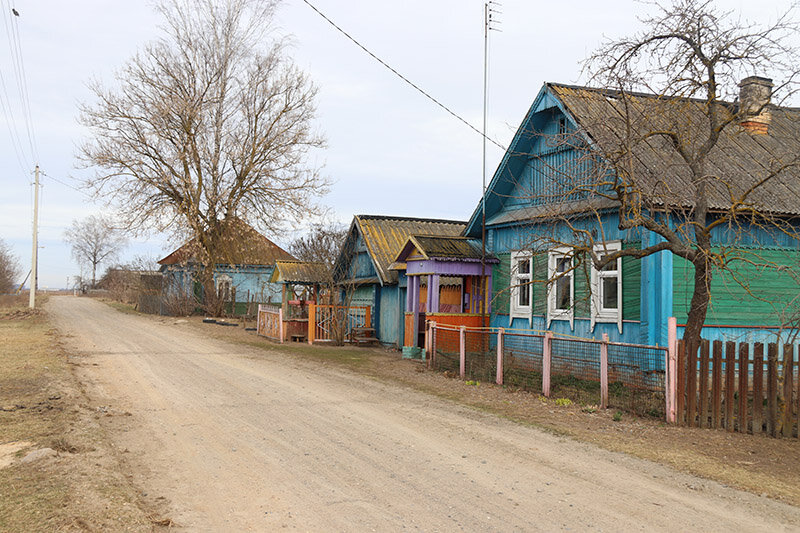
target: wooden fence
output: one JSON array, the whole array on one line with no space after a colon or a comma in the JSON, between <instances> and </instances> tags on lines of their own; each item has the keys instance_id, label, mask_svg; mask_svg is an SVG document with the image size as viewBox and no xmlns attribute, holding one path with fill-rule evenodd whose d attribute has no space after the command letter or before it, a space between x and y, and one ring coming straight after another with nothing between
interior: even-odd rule
<instances>
[{"instance_id":1,"label":"wooden fence","mask_svg":"<svg viewBox=\"0 0 800 533\"><path fill-rule=\"evenodd\" d=\"M800 366L795 359L798 352L797 345L753 344L715 341L711 345L705 339L698 350L687 350L682 340L678 344L677 385L677 421L692 427L725 428L728 432L766 433L771 436L797 437L800 411Z\"/></svg>"},{"instance_id":2,"label":"wooden fence","mask_svg":"<svg viewBox=\"0 0 800 533\"><path fill-rule=\"evenodd\" d=\"M308 314L308 343L334 341L337 337L344 341L350 338L353 328L369 328L371 324L371 306L354 306L320 305L310 304Z\"/></svg>"},{"instance_id":3,"label":"wooden fence","mask_svg":"<svg viewBox=\"0 0 800 533\"><path fill-rule=\"evenodd\" d=\"M282 308L280 307L265 305L259 305L258 309L257 326L257 334L282 343L284 336L283 331L284 325Z\"/></svg>"}]
</instances>

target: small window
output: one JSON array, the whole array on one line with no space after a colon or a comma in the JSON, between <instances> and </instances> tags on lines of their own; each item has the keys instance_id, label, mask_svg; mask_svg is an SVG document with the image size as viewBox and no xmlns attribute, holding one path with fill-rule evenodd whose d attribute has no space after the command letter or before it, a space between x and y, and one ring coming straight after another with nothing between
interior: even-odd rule
<instances>
[{"instance_id":1,"label":"small window","mask_svg":"<svg viewBox=\"0 0 800 533\"><path fill-rule=\"evenodd\" d=\"M548 324L553 320L569 320L572 324L573 318L574 283L573 260L571 249L561 248L550 252L548 259L548 295L547 302Z\"/></svg>"},{"instance_id":2,"label":"small window","mask_svg":"<svg viewBox=\"0 0 800 533\"><path fill-rule=\"evenodd\" d=\"M520 251L512 253L511 258L510 281L511 305L510 314L512 318L516 317L529 319L531 315L531 299L532 291L531 287L532 271L532 255L530 251Z\"/></svg>"},{"instance_id":3,"label":"small window","mask_svg":"<svg viewBox=\"0 0 800 533\"><path fill-rule=\"evenodd\" d=\"M617 322L621 330L622 294L621 286L622 280L621 257L598 270L592 264L591 275L592 307L592 322ZM621 242L614 242L595 246L594 251L600 257L619 251L621 247Z\"/></svg>"},{"instance_id":4,"label":"small window","mask_svg":"<svg viewBox=\"0 0 800 533\"><path fill-rule=\"evenodd\" d=\"M218 296L221 300L226 302L231 300L232 290L232 278L226 274L224 274L217 277L216 282L216 288Z\"/></svg>"},{"instance_id":5,"label":"small window","mask_svg":"<svg viewBox=\"0 0 800 533\"><path fill-rule=\"evenodd\" d=\"M565 117L560 117L558 121L558 134L561 135L565 134L567 132L566 119Z\"/></svg>"}]
</instances>

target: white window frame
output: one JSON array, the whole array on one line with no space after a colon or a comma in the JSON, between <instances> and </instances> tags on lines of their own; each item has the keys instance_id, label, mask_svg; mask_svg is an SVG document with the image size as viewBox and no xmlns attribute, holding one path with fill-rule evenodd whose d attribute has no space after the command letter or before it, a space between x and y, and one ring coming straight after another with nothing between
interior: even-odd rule
<instances>
[{"instance_id":1,"label":"white window frame","mask_svg":"<svg viewBox=\"0 0 800 533\"><path fill-rule=\"evenodd\" d=\"M574 307L575 303L574 292L574 270L570 270L568 274L569 278L570 300L570 306L568 310L557 309L556 302L557 292L555 289L557 281L555 279L558 260L561 259L569 258L570 262L570 269L574 268L574 252L572 248L568 247L559 247L548 252L548 274L547 297L547 327L549 328L553 320L568 320L570 323L570 328L574 330Z\"/></svg>"},{"instance_id":2,"label":"white window frame","mask_svg":"<svg viewBox=\"0 0 800 533\"><path fill-rule=\"evenodd\" d=\"M510 285L510 318L523 318L528 320L530 325L532 310L533 292L531 283L533 278L533 253L529 250L523 250L512 252L511 259L509 279ZM520 274L518 266L520 261L527 259L530 271L526 274ZM528 301L528 305L519 305L520 290L527 290L529 296Z\"/></svg>"},{"instance_id":3,"label":"white window frame","mask_svg":"<svg viewBox=\"0 0 800 533\"><path fill-rule=\"evenodd\" d=\"M596 323L601 322L606 322L617 323L620 334L622 333L622 303L623 299L622 288L622 263L621 257L616 260L616 268L612 270L601 271L595 268L594 264L591 265L591 300L592 304L591 315L591 328L593 332ZM603 279L616 277L617 283L617 309L608 309L603 307L602 288L602 283ZM594 245L594 254L603 255L616 252L621 250L621 241L617 241Z\"/></svg>"},{"instance_id":4,"label":"white window frame","mask_svg":"<svg viewBox=\"0 0 800 533\"><path fill-rule=\"evenodd\" d=\"M223 289L222 299L225 303L231 300L233 286L232 282L233 280L231 276L227 274L221 274L216 277L215 282L215 290L219 296L221 286Z\"/></svg>"}]
</instances>

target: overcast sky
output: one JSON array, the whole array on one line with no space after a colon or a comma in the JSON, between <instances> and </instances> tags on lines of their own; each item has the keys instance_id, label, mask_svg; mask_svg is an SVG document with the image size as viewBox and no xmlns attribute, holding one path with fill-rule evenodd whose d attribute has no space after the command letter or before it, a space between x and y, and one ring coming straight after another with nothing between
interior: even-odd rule
<instances>
[{"instance_id":1,"label":"overcast sky","mask_svg":"<svg viewBox=\"0 0 800 533\"><path fill-rule=\"evenodd\" d=\"M5 38L0 38L1 103L0 143L0 238L10 245L26 271L30 268L33 166L37 161L44 173L40 206L40 287L65 287L80 270L62 239L64 230L72 221L106 209L80 192L80 180L88 172L76 168L75 149L87 133L76 122L78 102L92 102L86 83L93 78L112 84L114 74L139 47L158 35L159 19L148 2L115 0L16 0L0 0ZM340 34L301 0L285 0L277 14L277 31L294 36L290 54L319 86L318 129L326 135L329 147L315 155L335 185L322 202L334 210L336 218L348 224L354 214L382 214L466 220L477 205L481 191L481 137L414 90ZM479 129L482 117L483 40L483 0L311 0L316 7L382 59ZM637 18L650 7L630 0L548 2L533 0L504 0L500 17L502 31L490 34L489 136L506 146L544 81L580 84L580 61L606 38L631 34L638 26ZM719 4L757 22L772 20L790 4L789 0L727 1ZM16 73L12 66L13 31L19 31L36 155L31 152ZM140 254L159 259L176 247L161 234L133 240L121 260ZM488 144L487 173L490 178L502 155L502 151ZM275 240L283 245L289 236L276 236ZM14 19L12 7L21 14Z\"/></svg>"}]
</instances>

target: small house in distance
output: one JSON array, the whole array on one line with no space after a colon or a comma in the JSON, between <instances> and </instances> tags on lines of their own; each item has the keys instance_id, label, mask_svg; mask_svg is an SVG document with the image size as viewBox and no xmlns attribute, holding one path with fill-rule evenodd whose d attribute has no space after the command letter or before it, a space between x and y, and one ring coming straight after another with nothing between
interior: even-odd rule
<instances>
[{"instance_id":1,"label":"small house in distance","mask_svg":"<svg viewBox=\"0 0 800 533\"><path fill-rule=\"evenodd\" d=\"M273 303L280 306L282 299L282 285L271 281L276 261L297 259L243 221L236 219L228 225L224 248L219 255L225 261L214 266L214 283L217 293L225 303L226 312L236 315L255 314L258 303ZM203 301L203 287L196 276L204 266L198 261L198 243L192 239L159 261L164 279L165 300L183 297L189 298L194 297L198 303Z\"/></svg>"},{"instance_id":2,"label":"small house in distance","mask_svg":"<svg viewBox=\"0 0 800 533\"><path fill-rule=\"evenodd\" d=\"M352 222L334 268L336 279L343 287L349 304L355 306L367 306L371 308L372 327L381 344L401 349L405 338L405 316L407 301L407 281L405 273L390 268L411 235L430 235L458 237L466 226L465 222L448 220L376 215L356 215Z\"/></svg>"}]
</instances>

